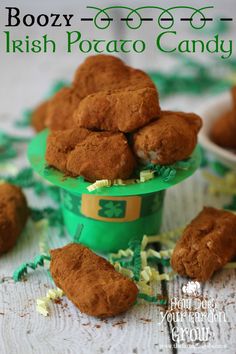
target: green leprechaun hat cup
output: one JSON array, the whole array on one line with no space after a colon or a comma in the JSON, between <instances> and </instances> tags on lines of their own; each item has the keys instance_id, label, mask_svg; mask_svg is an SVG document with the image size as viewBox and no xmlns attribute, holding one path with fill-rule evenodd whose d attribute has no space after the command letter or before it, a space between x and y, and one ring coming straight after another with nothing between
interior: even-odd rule
<instances>
[{"instance_id":1,"label":"green leprechaun hat cup","mask_svg":"<svg viewBox=\"0 0 236 354\"><path fill-rule=\"evenodd\" d=\"M189 159L187 164L183 161L175 176L172 180L158 176L150 180L143 183L105 187L99 188L91 192L87 189L91 184L85 181L81 178L75 178L65 177L64 174L57 170L48 166L45 159L46 145L48 130L45 130L37 135L31 142L28 149L28 157L34 171L46 180L54 185L59 187L61 191L61 205L66 228L73 241L78 234L78 241L83 244L98 252L105 253L114 252L118 250L127 248L130 240L136 238L142 239L143 235L153 235L159 232L162 221L163 206L165 194L165 190L176 184L181 182L193 174L200 164L200 153L197 147Z\"/></svg>"}]
</instances>

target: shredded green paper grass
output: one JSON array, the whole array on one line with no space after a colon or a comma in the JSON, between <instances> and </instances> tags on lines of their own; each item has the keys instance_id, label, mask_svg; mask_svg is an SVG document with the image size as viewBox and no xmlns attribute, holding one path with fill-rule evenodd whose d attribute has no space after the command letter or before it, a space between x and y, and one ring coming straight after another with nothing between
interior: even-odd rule
<instances>
[{"instance_id":1,"label":"shredded green paper grass","mask_svg":"<svg viewBox=\"0 0 236 354\"><path fill-rule=\"evenodd\" d=\"M20 281L25 274L27 274L29 269L30 269L34 270L40 266L43 267L45 261L49 261L51 259L50 256L44 255L37 255L32 262L24 263L14 271L13 276L14 281L16 282Z\"/></svg>"}]
</instances>

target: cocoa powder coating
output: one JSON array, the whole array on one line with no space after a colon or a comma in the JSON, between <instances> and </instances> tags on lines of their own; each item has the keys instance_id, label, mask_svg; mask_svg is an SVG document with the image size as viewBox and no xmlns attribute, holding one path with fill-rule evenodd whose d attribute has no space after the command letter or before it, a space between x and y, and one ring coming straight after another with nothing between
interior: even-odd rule
<instances>
[{"instance_id":1,"label":"cocoa powder coating","mask_svg":"<svg viewBox=\"0 0 236 354\"><path fill-rule=\"evenodd\" d=\"M160 115L160 109L158 101L158 95L156 90L152 88L142 88L142 89L126 91L104 91L90 95L83 99L77 110L75 111L74 116L75 121L78 126L90 129L113 131L119 131L127 133L135 130L147 124L152 120L156 118Z\"/></svg>"},{"instance_id":2,"label":"cocoa powder coating","mask_svg":"<svg viewBox=\"0 0 236 354\"><path fill-rule=\"evenodd\" d=\"M201 118L192 113L175 112L163 111L160 118L137 131L133 136L133 149L136 155L141 161L143 163L152 163L164 165L172 164L177 161L182 160L190 156L194 149L197 143L197 136L202 124Z\"/></svg>"},{"instance_id":3,"label":"cocoa powder coating","mask_svg":"<svg viewBox=\"0 0 236 354\"><path fill-rule=\"evenodd\" d=\"M234 87L233 87L231 91L232 101L232 109L225 112L221 115L218 118L214 123L211 129L210 136L213 142L222 147L227 149L231 149L236 150L236 86Z\"/></svg>"},{"instance_id":4,"label":"cocoa powder coating","mask_svg":"<svg viewBox=\"0 0 236 354\"><path fill-rule=\"evenodd\" d=\"M187 226L178 242L177 243L172 256L171 261L172 269L182 276L188 276L199 281L206 281L211 278L214 272L220 269L228 262L236 256L236 215L230 212L209 207L205 207L195 219Z\"/></svg>"},{"instance_id":5,"label":"cocoa powder coating","mask_svg":"<svg viewBox=\"0 0 236 354\"><path fill-rule=\"evenodd\" d=\"M159 99L155 86L146 73L129 67L118 58L107 55L90 56L77 70L71 87L64 88L48 101L46 123L52 130L47 142L46 162L69 176L83 176L87 181L92 182L101 179L110 179L108 180L135 178L134 171L138 161L145 163L170 164L189 157L197 144L197 135L202 123L200 118L192 113L172 112L160 112Z\"/></svg>"},{"instance_id":6,"label":"cocoa powder coating","mask_svg":"<svg viewBox=\"0 0 236 354\"><path fill-rule=\"evenodd\" d=\"M94 253L86 247L80 244L72 243L62 248L51 251L51 258L50 271L56 285L63 290L68 298L78 307L80 311L89 315L104 318L118 315L128 310L135 302L137 297L138 291L137 287L134 282L116 271L112 265L108 261Z\"/></svg>"},{"instance_id":7,"label":"cocoa powder coating","mask_svg":"<svg viewBox=\"0 0 236 354\"><path fill-rule=\"evenodd\" d=\"M48 106L48 101L45 101L36 107L32 114L32 119L31 124L36 132L39 132L45 129L46 127L46 122Z\"/></svg>"},{"instance_id":8,"label":"cocoa powder coating","mask_svg":"<svg viewBox=\"0 0 236 354\"><path fill-rule=\"evenodd\" d=\"M26 224L28 217L29 213L27 205L26 199L20 188L6 183L0 185L0 254L4 253L10 250L15 244L17 240L24 228Z\"/></svg>"},{"instance_id":9,"label":"cocoa powder coating","mask_svg":"<svg viewBox=\"0 0 236 354\"><path fill-rule=\"evenodd\" d=\"M46 159L49 164L63 172L72 176L82 176L87 180L91 182L105 178L111 180L113 180L117 178L126 179L132 174L136 164L134 156L128 144L126 137L121 133L99 132L93 132L82 128L53 132L48 138L46 154Z\"/></svg>"}]
</instances>

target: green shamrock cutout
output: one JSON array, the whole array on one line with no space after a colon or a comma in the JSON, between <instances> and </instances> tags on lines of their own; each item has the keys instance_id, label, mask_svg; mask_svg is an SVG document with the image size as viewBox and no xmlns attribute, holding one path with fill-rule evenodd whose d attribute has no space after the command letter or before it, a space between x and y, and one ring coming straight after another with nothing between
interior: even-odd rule
<instances>
[{"instance_id":1,"label":"green shamrock cutout","mask_svg":"<svg viewBox=\"0 0 236 354\"><path fill-rule=\"evenodd\" d=\"M112 218L122 218L125 216L126 208L126 201L113 201L101 200L100 199L99 204L102 208L99 210L98 215L103 217Z\"/></svg>"}]
</instances>

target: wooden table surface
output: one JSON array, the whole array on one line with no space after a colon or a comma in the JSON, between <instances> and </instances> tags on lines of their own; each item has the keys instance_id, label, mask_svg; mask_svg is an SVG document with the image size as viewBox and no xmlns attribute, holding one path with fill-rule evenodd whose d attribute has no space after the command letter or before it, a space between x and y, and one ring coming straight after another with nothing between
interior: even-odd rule
<instances>
[{"instance_id":1,"label":"wooden table surface","mask_svg":"<svg viewBox=\"0 0 236 354\"><path fill-rule=\"evenodd\" d=\"M81 314L71 302L64 298L61 304L50 304L50 316L44 317L35 311L35 299L45 296L48 289L54 287L51 282L45 270L41 268L29 274L26 281L16 283L10 278L14 269L23 262L31 260L39 251L39 235L32 224L28 224L27 228L14 249L0 258L0 277L2 281L0 285L0 354L21 354L40 353L44 354L85 353L178 353L200 353L204 350L208 353L223 353L231 354L235 353L236 343L235 329L236 325L236 307L235 298L236 270L229 270L225 269L217 273L209 282L202 284L201 293L205 298L214 300L217 307L215 313L223 313L221 320L205 321L198 323L192 323L184 318L180 323L166 317L162 322L163 308L145 303L136 305L126 314L104 322ZM206 186L199 172L193 177L168 191L165 203L163 230L169 230L184 225L205 205L219 206L226 202L228 198L211 196L206 193ZM182 287L188 280L177 276L172 282L163 282L157 288L158 292L168 296L169 300L174 298L183 299ZM194 337L186 338L177 343L178 349L174 349L176 337L172 334L185 329L190 331L195 328L209 328L209 337L207 342L202 342ZM50 247L57 247L67 242L67 238L59 238L56 232L52 232L49 239ZM36 200L32 193L27 191L28 198L32 206L36 204Z\"/></svg>"}]
</instances>

